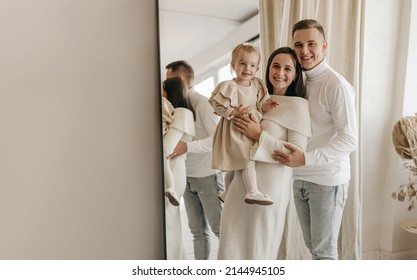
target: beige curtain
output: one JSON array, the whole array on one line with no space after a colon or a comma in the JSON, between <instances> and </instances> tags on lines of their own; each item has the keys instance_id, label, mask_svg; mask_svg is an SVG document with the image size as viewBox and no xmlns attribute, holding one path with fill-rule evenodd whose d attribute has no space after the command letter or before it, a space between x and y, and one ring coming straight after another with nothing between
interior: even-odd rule
<instances>
[{"instance_id":1,"label":"beige curtain","mask_svg":"<svg viewBox=\"0 0 417 280\"><path fill-rule=\"evenodd\" d=\"M339 259L361 259L361 225L362 221L361 214L362 197L361 150L362 135L361 128L361 108L360 75L362 67L361 63L362 35L362 12L364 4L362 0L341 1L335 0L259 0L260 18L260 34L263 65L265 65L270 53L278 47L287 46L292 46L292 38L291 31L293 24L302 19L312 18L317 20L323 25L329 46L326 55L328 63L355 87L357 95L356 104L359 134L359 146L357 151L351 155L352 175L349 190L347 203L345 207L339 239ZM295 248L292 244L283 244L288 254ZM303 255L299 258L308 257Z\"/></svg>"}]
</instances>

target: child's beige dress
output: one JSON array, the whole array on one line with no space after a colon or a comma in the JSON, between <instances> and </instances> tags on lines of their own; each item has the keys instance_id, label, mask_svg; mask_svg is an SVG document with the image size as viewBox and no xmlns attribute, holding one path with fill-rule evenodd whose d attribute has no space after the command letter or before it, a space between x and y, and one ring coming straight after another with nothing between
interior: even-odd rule
<instances>
[{"instance_id":1,"label":"child's beige dress","mask_svg":"<svg viewBox=\"0 0 417 280\"><path fill-rule=\"evenodd\" d=\"M209 100L214 110L214 112L222 117L216 129L213 139L213 151L212 168L224 171L241 170L247 168L251 161L249 152L255 141L242 134L233 127L230 113L240 105L253 107L252 112L257 117L259 121L262 117L262 105L269 97L266 87L261 79L255 77L251 82L250 86L240 86L233 80L223 81L215 88Z\"/></svg>"}]
</instances>

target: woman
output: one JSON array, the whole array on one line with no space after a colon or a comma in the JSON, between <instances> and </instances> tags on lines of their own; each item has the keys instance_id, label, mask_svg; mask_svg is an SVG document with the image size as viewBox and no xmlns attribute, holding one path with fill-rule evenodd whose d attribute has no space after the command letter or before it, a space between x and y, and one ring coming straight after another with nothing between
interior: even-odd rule
<instances>
[{"instance_id":1,"label":"woman","mask_svg":"<svg viewBox=\"0 0 417 280\"><path fill-rule=\"evenodd\" d=\"M183 255L182 230L179 203L180 199L184 193L186 185L186 172L185 165L186 153L171 160L168 160L172 154L174 149L179 141L191 141L195 135L194 120L194 115L187 96L185 87L180 77L173 78L169 78L163 82L162 112L163 120L163 131L164 135L163 139L165 183L166 195L165 203L166 221L167 259L182 259Z\"/></svg>"},{"instance_id":2,"label":"woman","mask_svg":"<svg viewBox=\"0 0 417 280\"><path fill-rule=\"evenodd\" d=\"M268 207L262 207L255 205L249 205L242 202L245 192L240 171L236 172L230 181L229 190L223 208L220 232L218 259L277 259L284 230L286 226L286 213L292 197L291 185L292 181L292 169L278 163L272 159L273 150L285 150L283 143L290 143L305 151L307 139L311 134L309 111L302 79L301 67L298 63L295 54L291 48L284 47L278 49L271 54L267 64L266 72L268 92L279 103L279 107L264 114L260 126L254 119L244 118L235 118L234 123L236 129L259 143L251 149L251 158L257 161L256 166L258 185L261 192L269 194L275 203ZM300 245L305 246L301 240Z\"/></svg>"}]
</instances>

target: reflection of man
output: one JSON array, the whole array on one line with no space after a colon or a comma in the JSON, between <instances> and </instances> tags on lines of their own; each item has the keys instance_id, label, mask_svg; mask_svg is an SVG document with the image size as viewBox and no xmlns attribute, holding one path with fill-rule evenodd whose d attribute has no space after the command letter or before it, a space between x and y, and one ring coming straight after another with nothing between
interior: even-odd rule
<instances>
[{"instance_id":1,"label":"reflection of man","mask_svg":"<svg viewBox=\"0 0 417 280\"><path fill-rule=\"evenodd\" d=\"M324 54L327 48L323 27L316 20L302 20L294 25L292 32L295 52L306 76L306 86L312 124L312 136L308 141L307 149L305 153L290 146L286 146L292 153L288 155L278 151L274 151L274 158L285 165L292 167L299 167L294 169L294 195L296 207L305 242L312 254L314 259L338 259L337 241L350 178L350 161L349 156L356 148L357 140L356 116L354 103L355 93L353 87L327 64Z\"/></svg>"},{"instance_id":2,"label":"reflection of man","mask_svg":"<svg viewBox=\"0 0 417 280\"><path fill-rule=\"evenodd\" d=\"M194 141L185 143L180 141L173 153L171 159L181 155L187 153L186 165L187 181L186 191L183 195L190 229L194 239L194 251L195 259L200 260L208 259L210 254L210 226L215 236L219 236L220 221L222 208L221 203L218 197L220 191L223 191L223 178L221 172L211 169L212 157L212 148L213 136L219 119L213 112L207 98L196 92L192 85L194 78L194 72L191 66L185 61L175 61L166 66L167 71L166 78L178 76L182 78L187 89L191 105L194 110L196 116L195 121L196 136Z\"/></svg>"}]
</instances>

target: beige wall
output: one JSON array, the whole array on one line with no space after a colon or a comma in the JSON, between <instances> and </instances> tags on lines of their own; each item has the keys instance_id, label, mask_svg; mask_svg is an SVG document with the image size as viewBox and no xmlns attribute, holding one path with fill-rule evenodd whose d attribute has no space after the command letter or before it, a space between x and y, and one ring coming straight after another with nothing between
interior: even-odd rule
<instances>
[{"instance_id":1,"label":"beige wall","mask_svg":"<svg viewBox=\"0 0 417 280\"><path fill-rule=\"evenodd\" d=\"M0 259L163 259L163 223L160 152L159 105L159 71L158 60L156 2L146 0L30 0L8 1L0 0L0 218Z\"/></svg>"}]
</instances>

